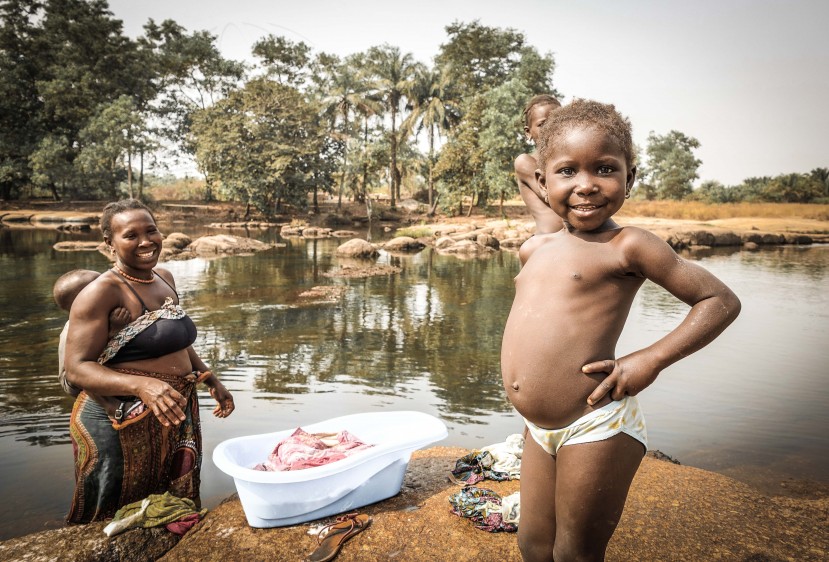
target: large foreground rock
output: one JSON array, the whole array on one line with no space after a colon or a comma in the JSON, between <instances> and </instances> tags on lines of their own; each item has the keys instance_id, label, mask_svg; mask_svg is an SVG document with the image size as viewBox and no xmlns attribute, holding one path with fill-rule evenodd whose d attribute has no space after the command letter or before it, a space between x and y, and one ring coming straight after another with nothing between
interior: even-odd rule
<instances>
[{"instance_id":1,"label":"large foreground rock","mask_svg":"<svg viewBox=\"0 0 829 562\"><path fill-rule=\"evenodd\" d=\"M805 499L765 496L751 487L721 475L647 457L634 480L622 520L608 548L607 561L620 561L825 561L829 555L829 498ZM464 449L437 447L414 453L400 494L388 500L359 509L374 519L369 528L346 543L336 561L341 562L458 560L462 561L497 562L521 560L515 534L490 534L475 529L469 522L449 513L448 496L460 488L447 479L456 459L469 451ZM161 559L167 562L258 560L301 561L315 548L316 538L307 532L321 522L271 529L254 529L248 526L238 499L235 495L216 508ZM107 544L101 533L102 524L85 527L47 531L0 543L0 560L132 560L136 558L113 558L115 552L127 553ZM128 532L137 548L152 561L165 535L151 535L152 531L136 530ZM483 481L480 485L505 495L517 490L520 483Z\"/></svg>"},{"instance_id":2,"label":"large foreground rock","mask_svg":"<svg viewBox=\"0 0 829 562\"><path fill-rule=\"evenodd\" d=\"M106 522L67 527L61 529L41 532L0 543L0 560L6 561L47 562L57 561L76 562L145 562L160 559L179 542L180 537L169 532L165 528L143 529L131 530L109 539L103 532Z\"/></svg>"},{"instance_id":3,"label":"large foreground rock","mask_svg":"<svg viewBox=\"0 0 829 562\"><path fill-rule=\"evenodd\" d=\"M720 475L646 457L633 485L622 521L608 549L608 561L715 560L826 560L829 555L829 498L811 500L766 497L746 485ZM398 561L455 560L503 562L521 560L515 534L487 534L449 512L448 496L460 488L446 478L456 459L468 451L456 448L435 448L415 453L400 494L389 500L359 510L374 518L371 527L347 543L336 560L343 562L392 560ZM222 561L232 552L243 560L301 560L313 550L317 539L307 534L311 524L279 529L250 529L246 524L240 503L234 498L211 512L202 524L180 542L163 560L181 562L197 559ZM480 482L503 496L518 490L519 482Z\"/></svg>"}]
</instances>

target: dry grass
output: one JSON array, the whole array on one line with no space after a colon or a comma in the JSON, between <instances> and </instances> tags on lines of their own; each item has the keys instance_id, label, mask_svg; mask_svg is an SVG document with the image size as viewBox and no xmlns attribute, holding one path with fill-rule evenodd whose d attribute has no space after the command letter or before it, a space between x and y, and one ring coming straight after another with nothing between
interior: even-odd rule
<instances>
[{"instance_id":1,"label":"dry grass","mask_svg":"<svg viewBox=\"0 0 829 562\"><path fill-rule=\"evenodd\" d=\"M199 201L204 199L205 191L204 181L200 179L188 178L183 178L173 182L149 186L146 189L153 199L157 201Z\"/></svg>"},{"instance_id":2,"label":"dry grass","mask_svg":"<svg viewBox=\"0 0 829 562\"><path fill-rule=\"evenodd\" d=\"M825 221L829 220L829 205L823 204L745 203L717 204L717 205L698 202L660 201L634 201L627 201L619 213L620 216L635 217L656 217L670 219L705 221L747 217L811 219Z\"/></svg>"},{"instance_id":3,"label":"dry grass","mask_svg":"<svg viewBox=\"0 0 829 562\"><path fill-rule=\"evenodd\" d=\"M396 234L397 236L406 237L410 237L416 239L426 237L431 237L433 233L432 229L427 226L411 226L397 229Z\"/></svg>"}]
</instances>

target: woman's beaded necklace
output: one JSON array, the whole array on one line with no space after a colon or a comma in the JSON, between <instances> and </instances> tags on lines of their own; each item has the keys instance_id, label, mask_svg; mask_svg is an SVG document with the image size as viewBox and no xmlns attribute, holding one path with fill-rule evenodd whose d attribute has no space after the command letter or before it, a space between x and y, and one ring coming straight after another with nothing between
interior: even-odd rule
<instances>
[{"instance_id":1,"label":"woman's beaded necklace","mask_svg":"<svg viewBox=\"0 0 829 562\"><path fill-rule=\"evenodd\" d=\"M156 272L152 271L153 276L149 279L143 279L132 276L128 274L123 270L116 264L112 267L127 280L143 284L149 284L155 282L155 273Z\"/></svg>"}]
</instances>

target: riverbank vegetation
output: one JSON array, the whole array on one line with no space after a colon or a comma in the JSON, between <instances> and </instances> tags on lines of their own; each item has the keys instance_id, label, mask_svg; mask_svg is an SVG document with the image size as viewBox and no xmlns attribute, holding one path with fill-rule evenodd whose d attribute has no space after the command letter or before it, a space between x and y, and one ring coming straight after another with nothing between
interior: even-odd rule
<instances>
[{"instance_id":1,"label":"riverbank vegetation","mask_svg":"<svg viewBox=\"0 0 829 562\"><path fill-rule=\"evenodd\" d=\"M206 31L190 31L171 20L147 22L140 37L127 37L105 0L2 0L0 36L0 199L6 201L42 197L63 200L111 199L126 196L147 200L147 173L162 177L174 165L195 167L201 180L183 179L175 191L191 200L236 202L270 216L287 207L319 211L320 199L359 202L372 214L372 202L379 197L393 209L406 193L426 204L430 213L462 214L494 204L502 208L516 193L511 160L531 148L523 137L520 109L535 92L558 94L553 81L555 59L529 45L521 31L484 26L476 21L451 23L433 61L424 64L393 45L383 44L343 57L316 51L306 44L271 35L261 38L252 48L253 63L227 59L220 53L216 36ZM744 202L829 203L829 168L745 180L732 187L711 180L695 186L701 161L693 155L700 142L674 129L666 134L651 133L643 150L636 199L648 201L682 201L682 216L697 214L702 207L687 202L725 204L724 209ZM160 182L153 189L152 199L171 199Z\"/></svg>"}]
</instances>

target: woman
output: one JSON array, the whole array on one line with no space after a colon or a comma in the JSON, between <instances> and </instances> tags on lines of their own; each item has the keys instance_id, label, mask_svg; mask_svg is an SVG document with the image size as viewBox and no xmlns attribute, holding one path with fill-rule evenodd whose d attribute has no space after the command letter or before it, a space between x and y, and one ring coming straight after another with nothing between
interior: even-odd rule
<instances>
[{"instance_id":1,"label":"woman","mask_svg":"<svg viewBox=\"0 0 829 562\"><path fill-rule=\"evenodd\" d=\"M162 236L149 209L134 199L107 204L100 219L104 241L115 259L112 269L99 276L78 295L71 309L65 361L68 381L85 390L78 396L71 415L70 430L75 460L76 486L67 522L84 523L112 517L119 507L164 491L199 502L199 475L202 452L196 384L203 381L218 404L213 415L224 418L234 410L233 397L193 350L196 328L179 305L172 273L163 269L154 270L162 247ZM132 322L108 340L109 313L119 306L129 310ZM85 392L116 397L120 404L113 419Z\"/></svg>"}]
</instances>

